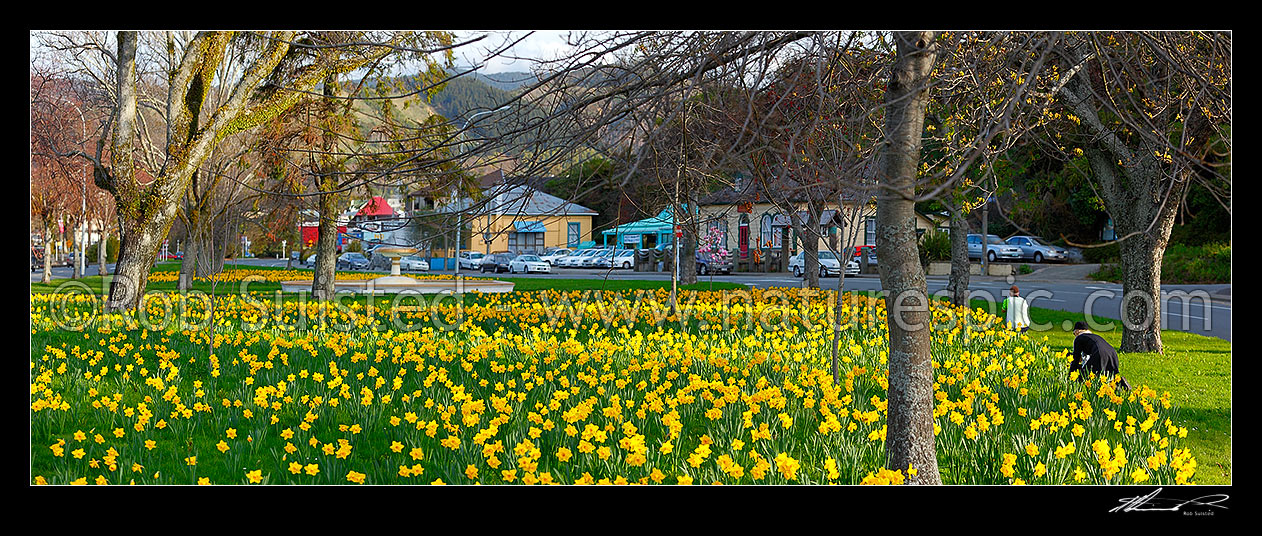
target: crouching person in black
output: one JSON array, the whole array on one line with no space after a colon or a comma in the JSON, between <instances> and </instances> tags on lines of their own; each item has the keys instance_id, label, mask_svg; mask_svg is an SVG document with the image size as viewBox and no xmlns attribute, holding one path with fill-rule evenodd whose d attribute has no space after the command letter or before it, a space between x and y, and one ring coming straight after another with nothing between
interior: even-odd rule
<instances>
[{"instance_id":1,"label":"crouching person in black","mask_svg":"<svg viewBox=\"0 0 1262 536\"><path fill-rule=\"evenodd\" d=\"M1073 361L1068 372L1078 371L1078 380L1082 382L1084 374L1091 372L1097 375L1117 375L1121 378L1120 385L1125 389L1129 390L1130 386L1124 377L1120 375L1118 355L1113 347L1100 336L1091 332L1086 322L1078 321L1074 326Z\"/></svg>"}]
</instances>

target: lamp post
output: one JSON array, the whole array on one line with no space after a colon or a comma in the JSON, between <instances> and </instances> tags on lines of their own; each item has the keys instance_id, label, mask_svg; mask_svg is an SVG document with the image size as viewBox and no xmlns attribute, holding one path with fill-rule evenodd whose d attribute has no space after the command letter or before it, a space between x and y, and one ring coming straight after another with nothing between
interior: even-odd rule
<instances>
[{"instance_id":1,"label":"lamp post","mask_svg":"<svg viewBox=\"0 0 1262 536\"><path fill-rule=\"evenodd\" d=\"M74 278L79 278L84 276L86 271L86 266L85 257L86 249L83 242L86 238L87 232L86 228L87 224L86 219L86 186L88 173L86 169L81 184L81 209L80 224L77 228L79 252L78 257L74 266L75 270ZM86 120L80 107L72 101L57 95L50 95L74 107L76 111L80 116L82 137L80 143L86 142L87 137L86 132Z\"/></svg>"}]
</instances>

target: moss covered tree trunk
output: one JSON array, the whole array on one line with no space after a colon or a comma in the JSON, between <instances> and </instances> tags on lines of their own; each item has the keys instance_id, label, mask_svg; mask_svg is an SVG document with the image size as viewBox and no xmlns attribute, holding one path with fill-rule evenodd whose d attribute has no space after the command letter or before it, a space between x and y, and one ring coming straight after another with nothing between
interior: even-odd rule
<instances>
[{"instance_id":1,"label":"moss covered tree trunk","mask_svg":"<svg viewBox=\"0 0 1262 536\"><path fill-rule=\"evenodd\" d=\"M928 101L927 83L936 55L934 32L895 32L897 54L886 92L886 140L881 149L876 221L878 228L876 245L882 287L886 293L887 319L889 333L887 431L885 446L887 468L906 472L912 466L918 473L908 478L910 484L940 484L934 433L933 371L930 353L929 314L925 276L920 264L915 229L914 199L925 107Z\"/></svg>"},{"instance_id":2,"label":"moss covered tree trunk","mask_svg":"<svg viewBox=\"0 0 1262 536\"><path fill-rule=\"evenodd\" d=\"M318 300L332 300L335 292L336 252L338 237L337 219L338 211L338 200L335 160L332 153L336 144L336 139L334 127L336 108L335 94L337 86L337 75L331 74L324 79L321 109L323 128L322 151L316 184L321 192L318 197L319 220L317 246L317 259L312 290L314 298Z\"/></svg>"},{"instance_id":3,"label":"moss covered tree trunk","mask_svg":"<svg viewBox=\"0 0 1262 536\"><path fill-rule=\"evenodd\" d=\"M173 219L173 211L149 217L142 216L131 220L122 234L120 254L110 286L109 296L105 304L105 309L111 311L138 309L150 275L150 271Z\"/></svg>"}]
</instances>

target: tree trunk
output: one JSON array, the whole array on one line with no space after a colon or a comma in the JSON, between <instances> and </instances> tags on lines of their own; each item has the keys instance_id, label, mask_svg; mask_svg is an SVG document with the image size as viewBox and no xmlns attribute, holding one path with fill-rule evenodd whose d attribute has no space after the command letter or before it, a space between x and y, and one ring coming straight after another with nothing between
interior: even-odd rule
<instances>
[{"instance_id":1,"label":"tree trunk","mask_svg":"<svg viewBox=\"0 0 1262 536\"><path fill-rule=\"evenodd\" d=\"M692 285L698 282L697 274L696 257L698 232L694 217L690 216L681 226L683 236L679 241L679 285Z\"/></svg>"},{"instance_id":2,"label":"tree trunk","mask_svg":"<svg viewBox=\"0 0 1262 536\"><path fill-rule=\"evenodd\" d=\"M1123 352L1163 352L1160 309L1161 283L1161 264L1177 212L1178 202L1188 187L1192 177L1182 177L1178 180L1164 179L1160 165L1147 155L1140 158L1140 164L1129 168L1113 166L1112 153L1100 147L1088 147L1088 159L1093 172L1104 187L1106 207L1113 218L1116 230L1122 239L1119 244L1123 277L1123 332L1119 350Z\"/></svg>"},{"instance_id":3,"label":"tree trunk","mask_svg":"<svg viewBox=\"0 0 1262 536\"><path fill-rule=\"evenodd\" d=\"M185 238L184 256L181 265L178 288L179 291L185 292L191 289L194 277L198 274L196 269L198 262L199 242L197 238L198 232L191 224Z\"/></svg>"},{"instance_id":4,"label":"tree trunk","mask_svg":"<svg viewBox=\"0 0 1262 536\"><path fill-rule=\"evenodd\" d=\"M68 240L69 252L73 255L72 268L72 279L81 279L83 275L81 267L85 267L86 264L79 254L79 240L82 238L79 229L79 220L74 218L67 218L66 223L66 228Z\"/></svg>"},{"instance_id":5,"label":"tree trunk","mask_svg":"<svg viewBox=\"0 0 1262 536\"><path fill-rule=\"evenodd\" d=\"M844 305L843 292L845 276L845 266L849 259L844 255L838 255L839 261L842 268L839 272L834 303L834 310L833 333L831 353L831 373L834 385L840 385L839 368L839 350L844 314Z\"/></svg>"},{"instance_id":6,"label":"tree trunk","mask_svg":"<svg viewBox=\"0 0 1262 536\"><path fill-rule=\"evenodd\" d=\"M108 273L108 239L109 237L108 228L103 219L100 237L98 244L98 276L106 276Z\"/></svg>"},{"instance_id":7,"label":"tree trunk","mask_svg":"<svg viewBox=\"0 0 1262 536\"><path fill-rule=\"evenodd\" d=\"M1120 245L1123 293L1123 329L1120 350L1124 352L1150 352L1163 353L1163 344L1161 336L1161 265L1166 243L1149 235L1136 235L1122 241ZM1167 226L1166 237L1170 234Z\"/></svg>"},{"instance_id":8,"label":"tree trunk","mask_svg":"<svg viewBox=\"0 0 1262 536\"><path fill-rule=\"evenodd\" d=\"M968 252L967 237L969 228L966 216L958 207L952 207L950 219L950 235L951 269L947 288L951 293L952 303L958 306L969 306L970 265Z\"/></svg>"},{"instance_id":9,"label":"tree trunk","mask_svg":"<svg viewBox=\"0 0 1262 536\"><path fill-rule=\"evenodd\" d=\"M808 222L803 222L796 211L792 214L791 219L792 226L801 247L803 259L803 279L805 288L820 288L818 249L818 241L808 230L810 226L810 210L808 210Z\"/></svg>"},{"instance_id":10,"label":"tree trunk","mask_svg":"<svg viewBox=\"0 0 1262 536\"><path fill-rule=\"evenodd\" d=\"M319 227L316 248L317 259L312 289L313 297L318 300L333 300L335 290L336 250L338 234L337 221L337 212L334 200L335 194L320 194L319 199Z\"/></svg>"},{"instance_id":11,"label":"tree trunk","mask_svg":"<svg viewBox=\"0 0 1262 536\"><path fill-rule=\"evenodd\" d=\"M877 197L877 248L882 286L886 293L889 337L886 455L888 469L906 471L913 466L918 473L907 480L914 484L940 484L934 433L933 372L930 353L929 315L925 274L920 265L915 228L914 196L925 107L929 99L925 86L936 56L933 32L896 32L895 37L898 52L886 92L886 140L881 149L880 168L881 187Z\"/></svg>"},{"instance_id":12,"label":"tree trunk","mask_svg":"<svg viewBox=\"0 0 1262 536\"><path fill-rule=\"evenodd\" d=\"M174 202L168 202L163 209L151 217L138 218L130 222L121 234L120 251L105 307L105 311L116 311L139 308L144 291L157 255L174 216Z\"/></svg>"},{"instance_id":13,"label":"tree trunk","mask_svg":"<svg viewBox=\"0 0 1262 536\"><path fill-rule=\"evenodd\" d=\"M51 283L51 278L52 258L53 254L52 227L47 221L44 225L44 244L43 267L43 271L41 279L41 283Z\"/></svg>"}]
</instances>

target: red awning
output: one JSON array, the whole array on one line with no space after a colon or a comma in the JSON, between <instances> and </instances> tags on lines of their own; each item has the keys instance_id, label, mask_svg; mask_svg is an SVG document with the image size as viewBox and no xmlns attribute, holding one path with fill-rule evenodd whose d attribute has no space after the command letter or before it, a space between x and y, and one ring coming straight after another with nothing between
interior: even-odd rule
<instances>
[{"instance_id":1,"label":"red awning","mask_svg":"<svg viewBox=\"0 0 1262 536\"><path fill-rule=\"evenodd\" d=\"M375 196L356 213L356 216L390 216L395 214L394 210L391 208L385 199L379 196Z\"/></svg>"}]
</instances>

